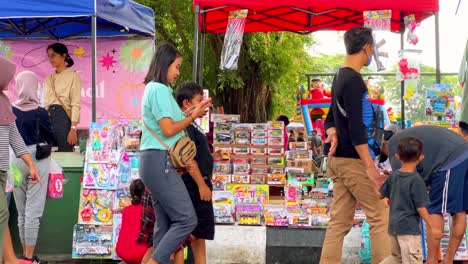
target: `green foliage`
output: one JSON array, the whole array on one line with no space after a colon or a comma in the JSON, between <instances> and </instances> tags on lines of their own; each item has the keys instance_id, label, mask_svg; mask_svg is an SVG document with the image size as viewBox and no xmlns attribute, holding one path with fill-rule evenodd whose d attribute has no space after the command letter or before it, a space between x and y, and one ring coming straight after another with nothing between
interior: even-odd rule
<instances>
[{"instance_id":1,"label":"green foliage","mask_svg":"<svg viewBox=\"0 0 468 264\"><path fill-rule=\"evenodd\" d=\"M312 69L311 65L312 57L307 53L306 48L314 44L311 37L292 33L251 33L244 35L238 71L219 71L220 57L224 36L207 34L205 37L204 86L208 87L218 105L223 105L228 109L242 109L234 99L238 99L244 104L248 104L250 99L241 96L259 96L266 93L259 88L251 85L265 85L270 95L260 100L255 101L268 107L266 115L258 113L261 117L255 117L251 119L266 121L266 117L271 118L279 113L290 115L295 111L295 91L297 86L305 83L304 74ZM191 0L138 0L137 1L154 9L157 34L156 38L157 42L164 40L172 42L181 50L185 62L182 66L180 81L191 80L193 45L193 24L194 14ZM258 95L245 92L241 93L235 92L242 98L232 98L231 94L240 89L259 89Z\"/></svg>"}]
</instances>

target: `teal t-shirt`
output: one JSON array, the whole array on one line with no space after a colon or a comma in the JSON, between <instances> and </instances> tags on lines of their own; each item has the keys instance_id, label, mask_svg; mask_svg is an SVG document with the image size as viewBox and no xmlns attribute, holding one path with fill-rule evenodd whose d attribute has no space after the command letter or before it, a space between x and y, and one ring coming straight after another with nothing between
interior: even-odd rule
<instances>
[{"instance_id":1,"label":"teal t-shirt","mask_svg":"<svg viewBox=\"0 0 468 264\"><path fill-rule=\"evenodd\" d=\"M164 136L158 122L163 118L170 118L175 121L183 120L185 117L182 111L176 102L173 96L173 90L169 87L163 84L155 82L151 82L146 85L142 101L142 109L141 109L143 121L171 148L178 140L184 136L183 131L169 138ZM142 126L142 134L140 150L156 149L161 150L167 150L147 129L144 124Z\"/></svg>"}]
</instances>

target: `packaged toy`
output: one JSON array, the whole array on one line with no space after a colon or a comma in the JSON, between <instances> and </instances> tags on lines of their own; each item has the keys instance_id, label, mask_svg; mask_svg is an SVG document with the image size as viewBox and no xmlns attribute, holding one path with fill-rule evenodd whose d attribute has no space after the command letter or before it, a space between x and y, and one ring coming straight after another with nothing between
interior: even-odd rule
<instances>
[{"instance_id":1,"label":"packaged toy","mask_svg":"<svg viewBox=\"0 0 468 264\"><path fill-rule=\"evenodd\" d=\"M263 147L252 147L250 150L251 154L254 155L263 155L267 154L267 148Z\"/></svg>"},{"instance_id":2,"label":"packaged toy","mask_svg":"<svg viewBox=\"0 0 468 264\"><path fill-rule=\"evenodd\" d=\"M212 178L213 186L213 190L225 190L226 188L226 184L231 183L231 175L225 174L214 174Z\"/></svg>"},{"instance_id":3,"label":"packaged toy","mask_svg":"<svg viewBox=\"0 0 468 264\"><path fill-rule=\"evenodd\" d=\"M246 174L233 174L232 177L232 183L239 184L249 184L250 182L250 175Z\"/></svg>"},{"instance_id":4,"label":"packaged toy","mask_svg":"<svg viewBox=\"0 0 468 264\"><path fill-rule=\"evenodd\" d=\"M232 164L227 162L215 162L214 165L214 173L217 174L232 174Z\"/></svg>"},{"instance_id":5,"label":"packaged toy","mask_svg":"<svg viewBox=\"0 0 468 264\"><path fill-rule=\"evenodd\" d=\"M78 223L81 224L108 225L112 225L112 212L114 195L113 191L105 190L82 189L80 201Z\"/></svg>"},{"instance_id":6,"label":"packaged toy","mask_svg":"<svg viewBox=\"0 0 468 264\"><path fill-rule=\"evenodd\" d=\"M112 252L113 230L112 226L105 226L83 225L78 224L74 226L73 237L72 258L85 258L92 259L90 258L111 259L112 257Z\"/></svg>"},{"instance_id":7,"label":"packaged toy","mask_svg":"<svg viewBox=\"0 0 468 264\"><path fill-rule=\"evenodd\" d=\"M267 174L253 174L251 175L250 176L250 183L253 184L265 184L267 180Z\"/></svg>"},{"instance_id":8,"label":"packaged toy","mask_svg":"<svg viewBox=\"0 0 468 264\"><path fill-rule=\"evenodd\" d=\"M236 219L238 224L243 225L261 225L262 207L260 204L252 204L238 203L240 204L236 204Z\"/></svg>"},{"instance_id":9,"label":"packaged toy","mask_svg":"<svg viewBox=\"0 0 468 264\"><path fill-rule=\"evenodd\" d=\"M268 124L268 128L271 129L284 129L284 123L281 121L269 121Z\"/></svg>"}]
</instances>

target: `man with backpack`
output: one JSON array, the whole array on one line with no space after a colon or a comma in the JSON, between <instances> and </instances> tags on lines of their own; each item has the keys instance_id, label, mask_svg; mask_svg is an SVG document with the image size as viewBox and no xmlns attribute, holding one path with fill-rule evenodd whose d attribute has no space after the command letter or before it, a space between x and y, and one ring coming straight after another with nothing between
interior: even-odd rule
<instances>
[{"instance_id":1,"label":"man with backpack","mask_svg":"<svg viewBox=\"0 0 468 264\"><path fill-rule=\"evenodd\" d=\"M329 176L333 181L334 200L331 209L331 219L329 223L323 245L320 264L337 264L342 262L342 251L343 239L352 227L356 202L364 209L370 228L372 263L379 263L390 254L390 243L387 231L388 227L388 205L380 197L379 191L384 179L377 170L374 159L380 154L379 144L383 138L383 127L380 131L376 124L381 114L377 115L369 99L368 91L360 72L363 67L370 64L374 49L374 41L371 29L363 28L354 28L347 31L344 36L347 55L343 67L339 69L333 81L332 88L332 100L331 107L325 122L327 141L331 143L329 154L328 169ZM374 135L382 135L381 140Z\"/></svg>"}]
</instances>

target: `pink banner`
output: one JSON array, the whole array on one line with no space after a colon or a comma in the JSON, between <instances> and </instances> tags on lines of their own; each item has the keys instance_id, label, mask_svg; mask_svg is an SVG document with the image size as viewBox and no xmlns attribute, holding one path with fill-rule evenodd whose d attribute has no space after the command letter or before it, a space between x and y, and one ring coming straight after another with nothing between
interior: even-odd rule
<instances>
[{"instance_id":1,"label":"pink banner","mask_svg":"<svg viewBox=\"0 0 468 264\"><path fill-rule=\"evenodd\" d=\"M140 104L144 89L143 81L152 58L154 50L154 41L150 39L138 39L114 38L112 39L98 39L97 46L97 119L127 118L131 119L140 118ZM55 42L51 40L38 40L4 41L0 40L0 55L9 58L18 65L17 73L26 70L33 71L40 77L41 83L39 94L42 102L43 82L54 70L48 62L46 50L47 46ZM64 41L68 48L71 56L76 64L72 68L80 74L82 83L81 104L81 116L79 128L87 128L92 119L91 90L92 77L91 50L91 41L86 39ZM9 92L13 101L15 97L14 81L10 86Z\"/></svg>"}]
</instances>

